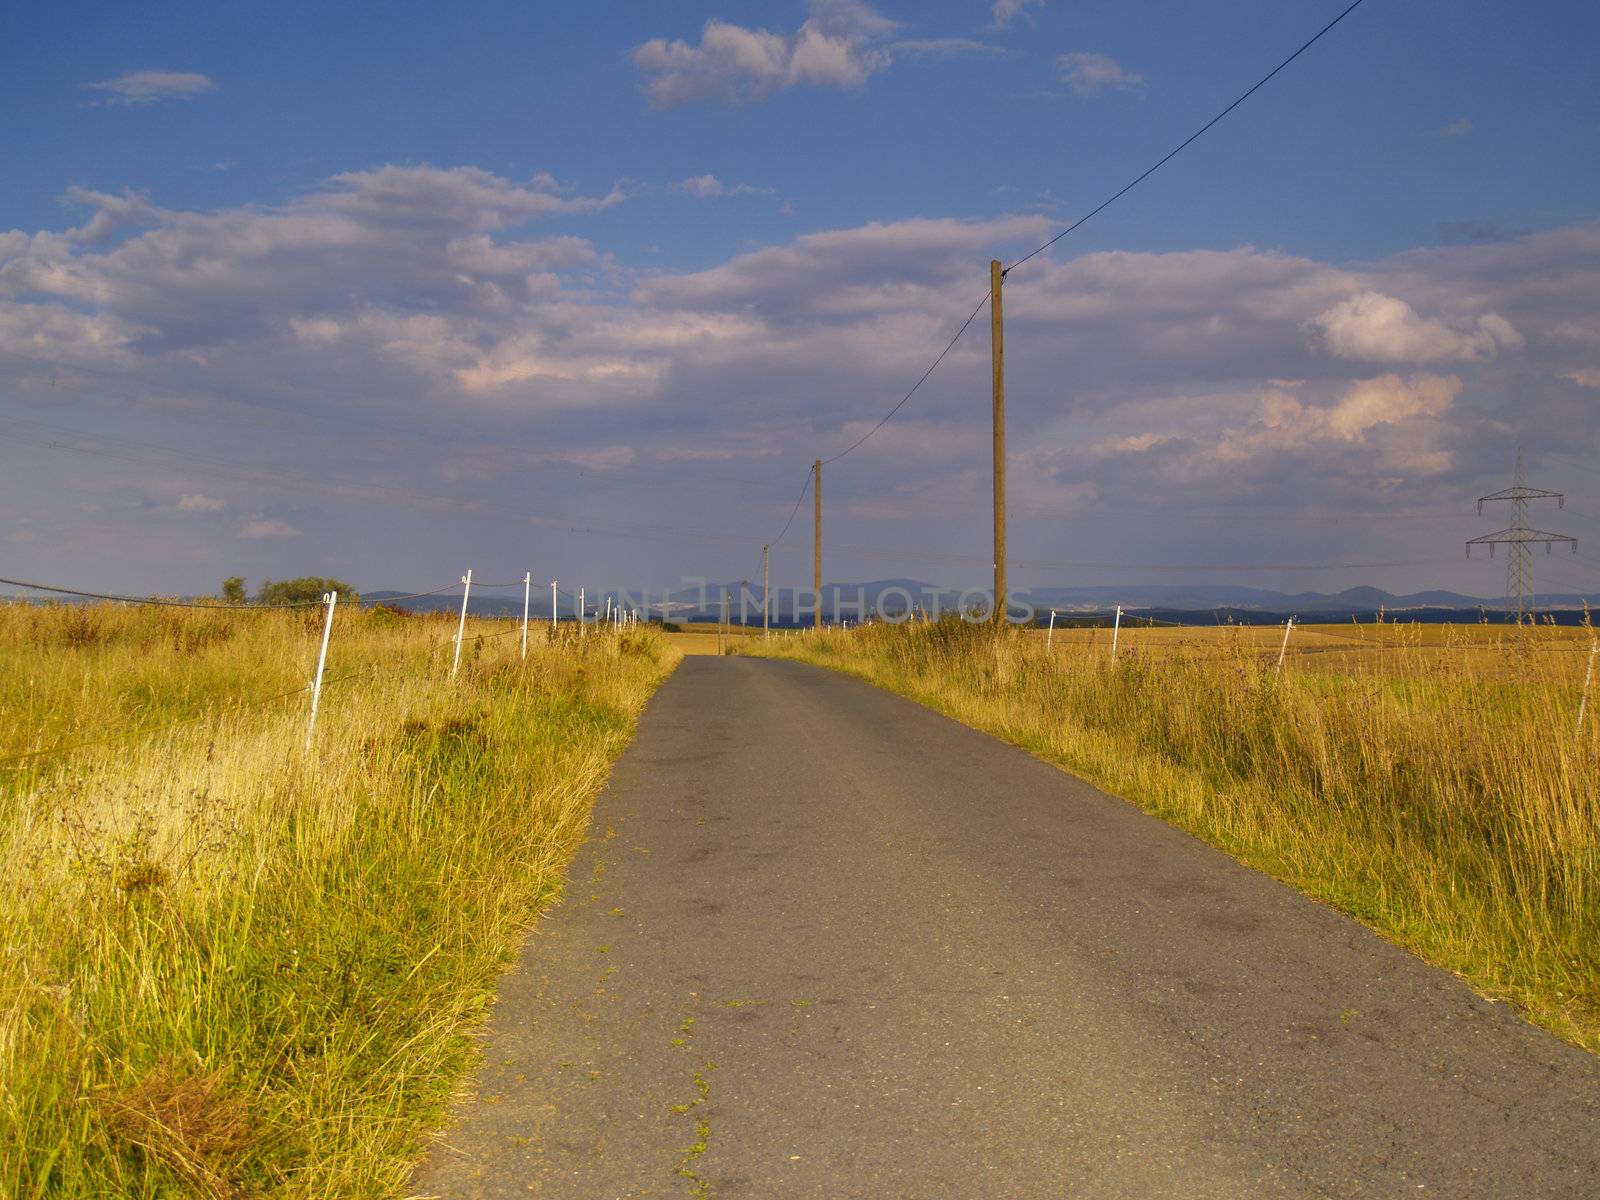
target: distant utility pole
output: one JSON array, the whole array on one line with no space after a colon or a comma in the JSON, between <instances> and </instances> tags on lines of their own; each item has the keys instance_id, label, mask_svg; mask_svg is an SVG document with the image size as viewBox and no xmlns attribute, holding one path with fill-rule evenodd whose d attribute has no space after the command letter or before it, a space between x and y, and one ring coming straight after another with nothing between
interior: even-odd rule
<instances>
[{"instance_id":1,"label":"distant utility pole","mask_svg":"<svg viewBox=\"0 0 1600 1200\"><path fill-rule=\"evenodd\" d=\"M814 463L814 586L815 608L814 621L816 630L820 630L823 624L822 609L822 548L821 533L822 511L822 461L818 459Z\"/></svg>"},{"instance_id":2,"label":"distant utility pole","mask_svg":"<svg viewBox=\"0 0 1600 1200\"><path fill-rule=\"evenodd\" d=\"M1005 446L1003 332L1002 288L1005 272L999 260L991 260L992 403L993 430L994 540L994 619L1003 623L1007 618L1006 582Z\"/></svg>"},{"instance_id":3,"label":"distant utility pole","mask_svg":"<svg viewBox=\"0 0 1600 1200\"><path fill-rule=\"evenodd\" d=\"M1564 535L1532 529L1528 526L1529 502L1533 499L1556 499L1559 507L1564 508L1564 494L1528 486L1525 481L1522 449L1517 452L1513 487L1477 499L1480 515L1486 502L1508 500L1513 504L1513 523L1508 528L1468 540L1465 548L1469 559L1474 545L1489 545L1491 558L1498 544L1510 545L1507 573L1506 599L1508 611L1514 612L1518 625L1528 618L1533 589L1531 562L1531 544L1544 543L1548 554L1553 543L1569 544L1575 554L1578 539Z\"/></svg>"},{"instance_id":4,"label":"distant utility pole","mask_svg":"<svg viewBox=\"0 0 1600 1200\"><path fill-rule=\"evenodd\" d=\"M763 592L763 638L769 637L770 621L769 578L769 557L770 545L764 545L763 550L762 582Z\"/></svg>"}]
</instances>

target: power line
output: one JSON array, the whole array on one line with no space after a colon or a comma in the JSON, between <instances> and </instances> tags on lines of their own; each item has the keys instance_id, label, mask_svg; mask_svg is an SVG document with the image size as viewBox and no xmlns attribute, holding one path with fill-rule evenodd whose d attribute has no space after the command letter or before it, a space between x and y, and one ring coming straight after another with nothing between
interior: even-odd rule
<instances>
[{"instance_id":1,"label":"power line","mask_svg":"<svg viewBox=\"0 0 1600 1200\"><path fill-rule=\"evenodd\" d=\"M881 429L911 398L933 373L956 344L989 299L991 293L986 291L972 312L928 368L905 395L866 433L845 449L829 458L823 459L823 465L827 465L851 453Z\"/></svg>"},{"instance_id":2,"label":"power line","mask_svg":"<svg viewBox=\"0 0 1600 1200\"><path fill-rule=\"evenodd\" d=\"M781 542L791 526L793 521L811 486L815 471L815 467L808 469L805 482L785 523L782 530L776 539L770 544L775 545Z\"/></svg>"},{"instance_id":3,"label":"power line","mask_svg":"<svg viewBox=\"0 0 1600 1200\"><path fill-rule=\"evenodd\" d=\"M1246 101L1351 14L1364 0L1355 0L1286 58L1182 142L1147 169L1094 208L1041 245L1004 269L1002 275L1040 254L1107 208L1158 171ZM826 465L835 462L852 453L882 429L914 396L948 356L993 294L987 290L970 313L932 362L911 387L877 423L841 451L821 461ZM1395 563L1373 563L1369 564L1284 564L1278 565L1196 564L1192 567L1154 568L1148 569L1291 570L1373 566L1412 565ZM475 508L500 508L513 512L510 506L461 501L444 497L422 497L392 486L365 484L356 484L357 488L407 495L433 503L460 504ZM805 483L774 545L786 536L813 481L815 470L808 472ZM551 465L577 470L581 473L586 469L634 471L651 474L666 475L671 473L648 468L612 467L586 468L577 464L559 461ZM403 433L408 436L434 437L420 430L401 427L391 422L386 425L391 431ZM1018 565L1053 566L1112 566L1126 569L1134 564L1019 564ZM326 417L358 423L355 418L345 418L335 414L322 411L303 415ZM113 378L110 374L72 364L59 364L73 370L80 370ZM206 459L191 453L168 448L167 452L201 461ZM564 524L564 521L541 518L532 514L520 514L547 524ZM75 449L81 452L97 453L89 447L63 447L51 442L51 448ZM282 479L284 474L261 468L245 468L271 477L275 473ZM729 478L725 481L754 485L761 481ZM122 441L124 445L140 445L125 439L101 439L107 441ZM125 597L101 597L136 602ZM369 418L362 418L360 423L371 425ZM88 596L92 593L70 593ZM983 561L974 556L971 561ZM437 593L418 593L424 596ZM194 607L208 607L203 605L190 605ZM223 605L209 607L232 607ZM281 414L281 410L271 409Z\"/></svg>"},{"instance_id":4,"label":"power line","mask_svg":"<svg viewBox=\"0 0 1600 1200\"><path fill-rule=\"evenodd\" d=\"M1108 207L1152 175L1228 115L1347 17L1364 0L1354 0L1343 11L1225 108L1149 168L1093 209L1043 244L1004 269L1003 275L1041 253ZM825 466L851 454L884 427L910 400L950 353L993 293L987 290L965 320L928 367L899 401L870 429L841 451L823 460ZM806 482L777 540L781 541L789 529L812 482L812 473L808 472ZM648 468L606 466L598 470L638 471L664 476L670 473ZM388 429L410 436L433 436L416 429L401 427L389 421ZM202 461L202 457L189 452L163 447L152 447L146 442L147 447ZM73 364L60 363L64 367L113 378L111 374ZM322 411L310 415L357 423L356 419ZM554 465L584 472L586 467L557 460ZM765 482L730 478L726 482L754 485ZM140 445L125 439L102 439L108 441L121 441L126 445ZM452 503L447 498L429 497L435 502ZM400 491L396 489L376 485L383 490ZM70 447L94 453L85 447ZM373 424L368 418L361 423Z\"/></svg>"},{"instance_id":5,"label":"power line","mask_svg":"<svg viewBox=\"0 0 1600 1200\"><path fill-rule=\"evenodd\" d=\"M1158 161L1093 209L1043 244L1002 270L1002 276L1041 253L1103 211L1155 173L1232 112L1354 11L1365 0L1354 0L1343 11L1225 108ZM967 319L909 391L868 431L845 449L823 461L825 465L848 455L874 435L905 405L944 360L990 298L991 293L987 291Z\"/></svg>"},{"instance_id":6,"label":"power line","mask_svg":"<svg viewBox=\"0 0 1600 1200\"><path fill-rule=\"evenodd\" d=\"M1146 180L1231 113L1341 22L1364 1L1354 0L1347 7L1285 59L1187 138L1153 165L1094 208L1037 248L1005 268L1002 274L1007 273L1038 255L1081 226Z\"/></svg>"}]
</instances>

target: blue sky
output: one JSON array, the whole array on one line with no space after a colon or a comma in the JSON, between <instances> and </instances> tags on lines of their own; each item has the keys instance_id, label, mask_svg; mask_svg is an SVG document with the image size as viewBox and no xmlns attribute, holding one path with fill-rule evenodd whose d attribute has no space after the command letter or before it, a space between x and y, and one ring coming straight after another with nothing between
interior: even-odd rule
<instances>
[{"instance_id":1,"label":"blue sky","mask_svg":"<svg viewBox=\"0 0 1600 1200\"><path fill-rule=\"evenodd\" d=\"M899 398L986 287L986 260L1028 250L1148 165L1340 10L1326 3L950 3L931 4L217 6L13 5L0 21L9 185L0 202L0 515L5 574L100 587L204 589L223 574L336 573L365 586L450 579L467 565L628 585L746 574L786 515L812 457L833 454ZM1499 570L1456 562L1461 538L1484 531L1467 502L1501 485L1519 439L1541 481L1574 496L1566 532L1600 536L1593 451L1600 386L1600 138L1594 5L1370 1L1184 156L1009 283L1013 486L1018 583L1227 580L1282 587L1447 586L1493 595ZM984 350L972 336L895 423L829 474L831 576L982 580L986 558ZM806 578L805 528L776 560L790 584ZM1565 589L1598 580L1580 558L1546 580Z\"/></svg>"}]
</instances>

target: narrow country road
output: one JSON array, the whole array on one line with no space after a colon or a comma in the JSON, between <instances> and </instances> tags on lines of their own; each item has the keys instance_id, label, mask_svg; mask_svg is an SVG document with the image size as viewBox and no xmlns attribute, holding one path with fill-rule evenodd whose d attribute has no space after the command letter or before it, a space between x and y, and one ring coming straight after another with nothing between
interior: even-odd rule
<instances>
[{"instance_id":1,"label":"narrow country road","mask_svg":"<svg viewBox=\"0 0 1600 1200\"><path fill-rule=\"evenodd\" d=\"M1600 1197L1600 1061L1557 1041L1341 916L1021 751L854 680L792 663L709 657L687 659L656 696L598 805L564 900L529 938L492 1014L475 1095L411 1182L417 1196L496 1197L1006 1198L1508 1197Z\"/></svg>"}]
</instances>

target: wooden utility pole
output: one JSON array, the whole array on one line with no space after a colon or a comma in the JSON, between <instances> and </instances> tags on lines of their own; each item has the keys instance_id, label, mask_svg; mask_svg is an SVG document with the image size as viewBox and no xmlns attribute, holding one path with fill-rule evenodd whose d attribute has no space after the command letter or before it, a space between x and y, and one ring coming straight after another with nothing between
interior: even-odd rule
<instances>
[{"instance_id":1,"label":"wooden utility pole","mask_svg":"<svg viewBox=\"0 0 1600 1200\"><path fill-rule=\"evenodd\" d=\"M822 461L819 459L814 461L814 566L815 628L820 630L823 624L822 609L822 551L821 532L822 510Z\"/></svg>"},{"instance_id":2,"label":"wooden utility pole","mask_svg":"<svg viewBox=\"0 0 1600 1200\"><path fill-rule=\"evenodd\" d=\"M1004 273L1000 260L991 260L992 403L993 439L994 594L994 619L1002 622L1007 619L1006 564L1005 465L1004 378L1002 293Z\"/></svg>"},{"instance_id":3,"label":"wooden utility pole","mask_svg":"<svg viewBox=\"0 0 1600 1200\"><path fill-rule=\"evenodd\" d=\"M763 550L762 584L763 588L763 638L769 637L770 619L769 574L769 545L764 545Z\"/></svg>"}]
</instances>

